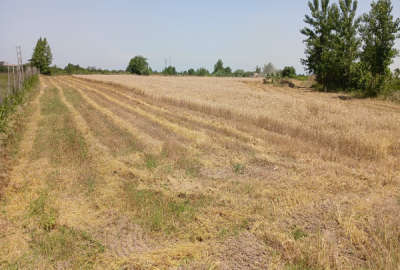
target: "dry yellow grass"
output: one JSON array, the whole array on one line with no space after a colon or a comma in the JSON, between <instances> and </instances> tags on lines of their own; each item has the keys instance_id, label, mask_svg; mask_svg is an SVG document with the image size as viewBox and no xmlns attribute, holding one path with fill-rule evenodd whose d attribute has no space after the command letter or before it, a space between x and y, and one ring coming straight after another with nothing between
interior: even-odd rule
<instances>
[{"instance_id":1,"label":"dry yellow grass","mask_svg":"<svg viewBox=\"0 0 400 270\"><path fill-rule=\"evenodd\" d=\"M96 76L42 78L42 95L34 101L38 107L22 140L16 165L10 175L10 184L5 190L6 198L0 206L0 225L7 229L0 230L0 256L0 266L4 268L39 269L80 268L111 269L349 269L397 269L400 262L400 199L400 106L377 100L341 100L337 94L316 93L306 89L281 88L263 85L259 79L177 77Z\"/></svg>"}]
</instances>

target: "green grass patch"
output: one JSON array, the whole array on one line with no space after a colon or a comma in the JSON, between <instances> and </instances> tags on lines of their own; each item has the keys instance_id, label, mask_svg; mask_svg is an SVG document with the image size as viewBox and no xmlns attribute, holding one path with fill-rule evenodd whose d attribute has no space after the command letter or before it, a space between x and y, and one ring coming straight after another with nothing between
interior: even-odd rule
<instances>
[{"instance_id":1,"label":"green grass patch","mask_svg":"<svg viewBox=\"0 0 400 270\"><path fill-rule=\"evenodd\" d=\"M300 81L306 81L310 80L310 76L302 75L297 75L293 78Z\"/></svg>"},{"instance_id":2,"label":"green grass patch","mask_svg":"<svg viewBox=\"0 0 400 270\"><path fill-rule=\"evenodd\" d=\"M65 104L63 104L59 96L58 90L55 88L47 88L40 101L41 103L41 112L44 117L39 124L39 129L35 139L33 158L50 157L50 161L54 164L71 164L78 165L87 164L88 156L88 147L82 135L77 129L73 119Z\"/></svg>"},{"instance_id":3,"label":"green grass patch","mask_svg":"<svg viewBox=\"0 0 400 270\"><path fill-rule=\"evenodd\" d=\"M50 231L54 229L56 225L57 216L58 214L56 209L48 205L48 193L46 192L42 192L37 199L33 200L30 204L29 209L29 217L35 218L36 222L37 222L39 227L44 230L49 232Z\"/></svg>"},{"instance_id":4,"label":"green grass patch","mask_svg":"<svg viewBox=\"0 0 400 270\"><path fill-rule=\"evenodd\" d=\"M245 170L245 165L244 165L240 163L235 163L233 164L232 165L232 169L234 173L240 175L240 174L244 174Z\"/></svg>"},{"instance_id":5,"label":"green grass patch","mask_svg":"<svg viewBox=\"0 0 400 270\"><path fill-rule=\"evenodd\" d=\"M128 209L133 212L134 219L146 229L157 232L163 231L167 233L176 232L179 228L184 226L188 223L193 220L198 209L206 204L207 198L203 196L181 196L177 198L171 197L157 191L146 189L138 189L137 185L133 183L129 183L124 187Z\"/></svg>"},{"instance_id":6,"label":"green grass patch","mask_svg":"<svg viewBox=\"0 0 400 270\"><path fill-rule=\"evenodd\" d=\"M293 238L297 241L298 240L304 238L308 236L308 234L301 229L299 228L297 228L293 230L292 233Z\"/></svg>"},{"instance_id":7,"label":"green grass patch","mask_svg":"<svg viewBox=\"0 0 400 270\"><path fill-rule=\"evenodd\" d=\"M155 169L158 165L158 159L155 155L151 154L145 154L144 158L145 166L147 169L151 170Z\"/></svg>"},{"instance_id":8,"label":"green grass patch","mask_svg":"<svg viewBox=\"0 0 400 270\"><path fill-rule=\"evenodd\" d=\"M52 264L57 265L57 262L68 262L69 267L73 269L85 269L92 268L99 254L104 252L104 246L93 239L88 233L64 226L60 226L59 228L50 232L41 232L32 234L32 238L31 245L36 254L41 256L47 260Z\"/></svg>"},{"instance_id":9,"label":"green grass patch","mask_svg":"<svg viewBox=\"0 0 400 270\"><path fill-rule=\"evenodd\" d=\"M217 235L219 239L223 239L227 237L234 236L236 236L240 234L240 232L251 229L250 228L250 223L248 219L246 218L242 219L237 221L239 222L231 224L229 226L221 228L218 233L218 235Z\"/></svg>"},{"instance_id":10,"label":"green grass patch","mask_svg":"<svg viewBox=\"0 0 400 270\"><path fill-rule=\"evenodd\" d=\"M24 81L22 89L7 97L2 97L0 104L0 133L6 132L8 120L10 115L14 113L18 105L22 104L22 103L26 102L27 98L27 93L37 86L39 81L37 75L36 75Z\"/></svg>"}]
</instances>

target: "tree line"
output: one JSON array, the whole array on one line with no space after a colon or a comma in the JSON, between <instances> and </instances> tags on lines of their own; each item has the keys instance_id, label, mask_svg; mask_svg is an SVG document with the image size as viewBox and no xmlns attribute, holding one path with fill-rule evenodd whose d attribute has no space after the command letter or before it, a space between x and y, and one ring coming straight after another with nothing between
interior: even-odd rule
<instances>
[{"instance_id":1,"label":"tree line","mask_svg":"<svg viewBox=\"0 0 400 270\"><path fill-rule=\"evenodd\" d=\"M329 90L360 91L366 96L376 96L390 90L394 77L389 67L399 52L394 48L396 38L399 38L400 20L393 17L393 6L390 0L380 0L371 2L371 10L360 17L356 15L358 4L358 0L340 0L332 4L329 0L314 0L307 3L311 14L305 16L304 22L309 25L300 31L305 37L304 42L306 46L305 58L301 60L309 73L315 74L317 80L325 91Z\"/></svg>"},{"instance_id":2,"label":"tree line","mask_svg":"<svg viewBox=\"0 0 400 270\"><path fill-rule=\"evenodd\" d=\"M246 71L242 69L238 69L234 71L228 66L224 66L222 59L218 59L218 60L214 66L214 68L211 72L207 69L203 67L196 69L190 68L181 72L178 72L175 67L171 65L167 66L159 72L152 69L148 63L147 58L139 55L134 57L130 60L128 65L125 71L132 74L141 75L168 75L199 76L233 77L243 77L264 76L273 75L293 78L297 77L295 68L291 66L286 66L283 70L279 70L274 67L272 63L265 64L262 70L261 67L257 66L254 71Z\"/></svg>"},{"instance_id":3,"label":"tree line","mask_svg":"<svg viewBox=\"0 0 400 270\"><path fill-rule=\"evenodd\" d=\"M85 68L80 66L69 63L63 68L58 67L55 65L51 66L53 56L49 45L46 38L40 37L36 44L32 57L30 60L31 64L38 68L42 74L52 75L73 74L110 74L123 73L125 72L140 75L170 75L174 76L178 75L185 76L205 76L228 77L243 77L264 76L269 76L296 77L296 72L294 67L288 66L281 70L277 70L272 63L265 64L262 70L258 65L254 71L246 71L242 69L238 69L234 71L228 66L224 66L222 59L218 59L212 72L203 67L196 69L191 68L182 72L178 72L175 67L171 65L166 67L159 72L151 69L146 58L142 56L136 56L131 59L130 60L126 70L113 70L101 69L94 67L89 67Z\"/></svg>"}]
</instances>

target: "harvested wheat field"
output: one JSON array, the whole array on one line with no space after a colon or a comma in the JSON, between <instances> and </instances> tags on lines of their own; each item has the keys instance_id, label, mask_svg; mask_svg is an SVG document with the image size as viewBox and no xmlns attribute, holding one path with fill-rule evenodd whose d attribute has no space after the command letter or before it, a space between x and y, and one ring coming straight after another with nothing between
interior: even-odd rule
<instances>
[{"instance_id":1,"label":"harvested wheat field","mask_svg":"<svg viewBox=\"0 0 400 270\"><path fill-rule=\"evenodd\" d=\"M8 176L9 184L2 191L0 209L0 268L5 269L337 269L400 269L400 106L386 101L341 98L338 94L317 93L307 89L295 89L263 85L260 79L245 79L149 76L143 77L126 75L110 75L41 77L41 85L26 108L26 124L21 132Z\"/></svg>"}]
</instances>

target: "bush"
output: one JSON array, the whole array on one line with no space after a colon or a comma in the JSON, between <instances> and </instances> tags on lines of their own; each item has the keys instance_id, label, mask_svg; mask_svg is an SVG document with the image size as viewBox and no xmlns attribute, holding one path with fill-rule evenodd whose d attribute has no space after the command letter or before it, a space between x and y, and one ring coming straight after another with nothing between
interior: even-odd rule
<instances>
[{"instance_id":1,"label":"bush","mask_svg":"<svg viewBox=\"0 0 400 270\"><path fill-rule=\"evenodd\" d=\"M2 102L0 105L0 133L4 132L6 131L7 123L8 118L11 113L13 113L18 105L24 102L26 92L36 85L37 85L38 81L38 75L35 75L25 80L23 84L23 88L15 93L15 94L7 96Z\"/></svg>"},{"instance_id":2,"label":"bush","mask_svg":"<svg viewBox=\"0 0 400 270\"><path fill-rule=\"evenodd\" d=\"M294 67L290 66L286 66L286 68L285 66L281 73L282 77L285 77L292 78L296 77L296 71Z\"/></svg>"},{"instance_id":3,"label":"bush","mask_svg":"<svg viewBox=\"0 0 400 270\"><path fill-rule=\"evenodd\" d=\"M205 68L200 68L196 70L196 74L194 75L201 76L209 76L210 74L210 72Z\"/></svg>"},{"instance_id":4,"label":"bush","mask_svg":"<svg viewBox=\"0 0 400 270\"><path fill-rule=\"evenodd\" d=\"M150 75L151 71L146 58L142 56L135 56L135 57L131 59L127 68L126 71L132 73L132 74L143 75Z\"/></svg>"},{"instance_id":5,"label":"bush","mask_svg":"<svg viewBox=\"0 0 400 270\"><path fill-rule=\"evenodd\" d=\"M162 72L162 74L167 75L177 75L177 73L176 68L172 66L169 66L165 68Z\"/></svg>"}]
</instances>

